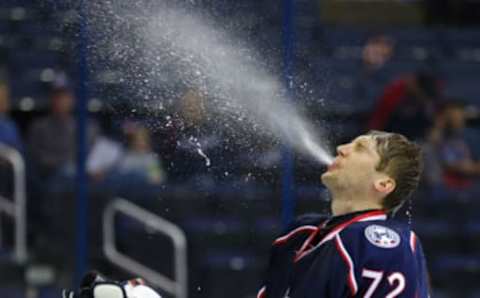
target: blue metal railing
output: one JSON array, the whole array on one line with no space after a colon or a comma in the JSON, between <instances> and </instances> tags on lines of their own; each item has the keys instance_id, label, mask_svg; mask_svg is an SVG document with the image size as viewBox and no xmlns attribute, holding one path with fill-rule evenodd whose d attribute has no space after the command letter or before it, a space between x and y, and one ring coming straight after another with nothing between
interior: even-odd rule
<instances>
[{"instance_id":1,"label":"blue metal railing","mask_svg":"<svg viewBox=\"0 0 480 298\"><path fill-rule=\"evenodd\" d=\"M294 0L283 0L283 14L282 37L283 45L284 79L289 97L292 98L292 84L293 74L294 56L295 34L293 18L294 18ZM294 186L294 175L293 171L294 163L294 156L291 150L286 147L283 149L282 168L282 223L284 227L287 227L294 218L295 205Z\"/></svg>"},{"instance_id":2,"label":"blue metal railing","mask_svg":"<svg viewBox=\"0 0 480 298\"><path fill-rule=\"evenodd\" d=\"M79 54L79 83L76 109L77 123L77 166L76 189L76 209L77 213L76 224L76 266L74 278L74 285L79 285L81 278L86 271L87 255L87 244L88 204L88 182L86 174L86 157L87 153L86 144L86 130L88 118L87 106L88 94L87 84L88 80L87 49L88 38L87 33L87 28L86 1L82 0L80 4L80 17L79 40L80 42L78 56Z\"/></svg>"}]
</instances>

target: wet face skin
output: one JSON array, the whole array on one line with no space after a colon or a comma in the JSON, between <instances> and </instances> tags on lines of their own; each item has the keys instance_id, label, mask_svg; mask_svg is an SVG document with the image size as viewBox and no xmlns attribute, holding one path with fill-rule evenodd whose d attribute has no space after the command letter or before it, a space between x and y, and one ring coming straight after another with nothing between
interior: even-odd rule
<instances>
[{"instance_id":1,"label":"wet face skin","mask_svg":"<svg viewBox=\"0 0 480 298\"><path fill-rule=\"evenodd\" d=\"M337 147L337 155L333 163L329 167L327 171L321 177L322 181L333 194L346 193L352 196L367 196L370 194L376 194L378 184L383 180L389 178L386 174L376 170L380 157L376 148L376 140L371 136L363 135L358 137L349 143L341 145Z\"/></svg>"}]
</instances>

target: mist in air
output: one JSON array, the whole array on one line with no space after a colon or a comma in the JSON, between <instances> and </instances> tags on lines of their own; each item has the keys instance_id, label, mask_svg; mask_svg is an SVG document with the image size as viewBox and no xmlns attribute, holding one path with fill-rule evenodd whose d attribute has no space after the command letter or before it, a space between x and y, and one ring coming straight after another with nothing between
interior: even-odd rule
<instances>
[{"instance_id":1,"label":"mist in air","mask_svg":"<svg viewBox=\"0 0 480 298\"><path fill-rule=\"evenodd\" d=\"M166 108L161 103L155 104L161 98L156 98L155 87L169 84L174 81L198 90L210 101L208 105L209 109L214 109L216 116L232 123L232 127L240 127L260 136L272 135L281 142L322 164L330 164L333 160L321 141L322 133L303 117L291 100L287 98L286 91L281 79L260 54L254 51L247 42L225 29L220 28L212 19L191 7L159 1L148 6L144 1L107 1L103 3L92 3L88 8L89 25L97 32L104 33L93 46L92 51L98 57L117 67L116 79L136 90L149 104L149 109L161 109Z\"/></svg>"}]
</instances>

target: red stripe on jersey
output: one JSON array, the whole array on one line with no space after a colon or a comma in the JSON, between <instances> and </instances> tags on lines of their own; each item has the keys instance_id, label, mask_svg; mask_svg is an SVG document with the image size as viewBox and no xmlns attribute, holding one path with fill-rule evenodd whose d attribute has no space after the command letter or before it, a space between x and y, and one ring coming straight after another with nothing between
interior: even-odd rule
<instances>
[{"instance_id":1,"label":"red stripe on jersey","mask_svg":"<svg viewBox=\"0 0 480 298\"><path fill-rule=\"evenodd\" d=\"M338 233L335 237L335 241L336 247L342 258L346 264L348 268L348 273L347 282L352 294L352 297L356 295L358 288L355 278L354 265L352 260L350 256L344 246Z\"/></svg>"},{"instance_id":2,"label":"red stripe on jersey","mask_svg":"<svg viewBox=\"0 0 480 298\"><path fill-rule=\"evenodd\" d=\"M411 232L410 235L410 245L413 253L414 252L415 254L416 248L416 236L414 232Z\"/></svg>"},{"instance_id":3,"label":"red stripe on jersey","mask_svg":"<svg viewBox=\"0 0 480 298\"><path fill-rule=\"evenodd\" d=\"M315 226L302 226L292 231L286 235L276 239L273 244L274 245L282 244L286 242L293 236L298 233L307 231L309 232L313 232L317 230L317 227Z\"/></svg>"},{"instance_id":4,"label":"red stripe on jersey","mask_svg":"<svg viewBox=\"0 0 480 298\"><path fill-rule=\"evenodd\" d=\"M265 298L265 294L266 288L265 286L261 288L258 293L256 297L257 298Z\"/></svg>"},{"instance_id":5,"label":"red stripe on jersey","mask_svg":"<svg viewBox=\"0 0 480 298\"><path fill-rule=\"evenodd\" d=\"M321 246L325 242L330 240L342 230L348 226L356 222L374 220L385 220L387 217L384 211L378 210L370 212L357 216L346 222L337 226L322 239L319 244L312 248L308 249L304 251L299 251L296 258L295 257L295 262L299 260L317 247Z\"/></svg>"}]
</instances>

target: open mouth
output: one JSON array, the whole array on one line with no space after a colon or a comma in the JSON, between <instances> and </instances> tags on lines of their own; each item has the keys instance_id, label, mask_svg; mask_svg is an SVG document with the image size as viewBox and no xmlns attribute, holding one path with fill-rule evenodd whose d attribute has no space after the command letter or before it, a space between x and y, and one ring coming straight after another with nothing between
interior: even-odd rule
<instances>
[{"instance_id":1,"label":"open mouth","mask_svg":"<svg viewBox=\"0 0 480 298\"><path fill-rule=\"evenodd\" d=\"M338 169L338 163L339 162L335 161L328 167L328 171L331 171L336 169L337 167Z\"/></svg>"}]
</instances>

